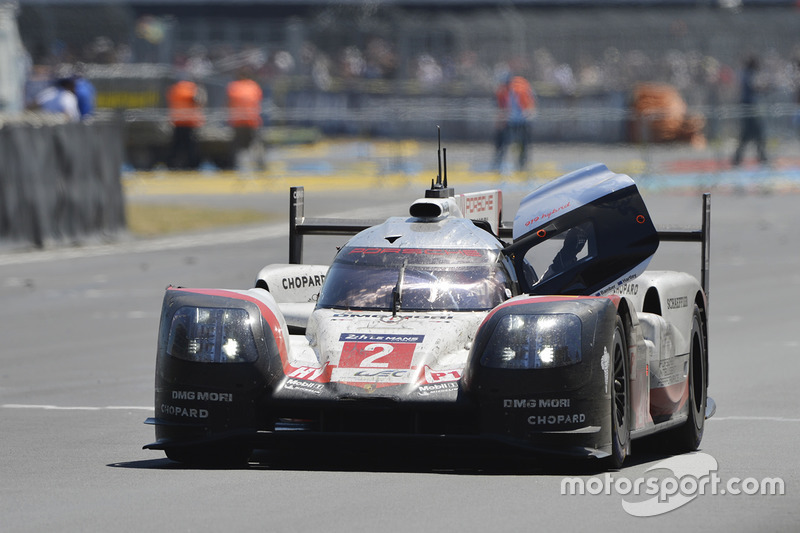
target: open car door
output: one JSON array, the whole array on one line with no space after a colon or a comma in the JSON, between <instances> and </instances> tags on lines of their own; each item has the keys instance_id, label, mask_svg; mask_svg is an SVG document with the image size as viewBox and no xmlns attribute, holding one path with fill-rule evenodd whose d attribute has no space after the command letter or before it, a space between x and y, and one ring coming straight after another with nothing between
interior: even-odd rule
<instances>
[{"instance_id":1,"label":"open car door","mask_svg":"<svg viewBox=\"0 0 800 533\"><path fill-rule=\"evenodd\" d=\"M566 175L541 187L523 199L514 221L512 233L513 243L506 248L506 253L512 257L523 292L531 294L552 294L585 295L601 294L605 288L635 277L642 273L658 247L659 237L635 183L630 177L612 172L603 165L596 165Z\"/></svg>"}]
</instances>

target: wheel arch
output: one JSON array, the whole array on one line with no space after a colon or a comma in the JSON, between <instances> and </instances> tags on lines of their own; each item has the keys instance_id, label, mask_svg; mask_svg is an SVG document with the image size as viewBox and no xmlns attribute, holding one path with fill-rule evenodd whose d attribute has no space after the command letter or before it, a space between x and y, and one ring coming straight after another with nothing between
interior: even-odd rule
<instances>
[{"instance_id":1,"label":"wheel arch","mask_svg":"<svg viewBox=\"0 0 800 533\"><path fill-rule=\"evenodd\" d=\"M660 297L658 290L655 286L650 286L647 291L644 298L642 308L643 312L655 314L661 316L662 312Z\"/></svg>"},{"instance_id":2,"label":"wheel arch","mask_svg":"<svg viewBox=\"0 0 800 533\"><path fill-rule=\"evenodd\" d=\"M625 332L626 341L628 347L636 345L636 340L633 335L634 319L634 306L625 298L621 298L617 306L617 314L619 314L622 319Z\"/></svg>"}]
</instances>

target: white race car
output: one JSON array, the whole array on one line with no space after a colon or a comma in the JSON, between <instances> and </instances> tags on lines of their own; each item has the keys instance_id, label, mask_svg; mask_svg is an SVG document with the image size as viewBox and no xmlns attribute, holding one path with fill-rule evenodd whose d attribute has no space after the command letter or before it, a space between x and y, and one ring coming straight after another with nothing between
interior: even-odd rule
<instances>
[{"instance_id":1,"label":"white race car","mask_svg":"<svg viewBox=\"0 0 800 533\"><path fill-rule=\"evenodd\" d=\"M281 448L360 441L395 446L417 442L427 445L485 446L605 460L608 467L619 468L631 450L631 440L658 432L676 453L697 449L715 404L707 396L709 197L704 195L703 224L699 230L657 231L633 180L598 164L564 176L543 186L524 198L511 227L500 222L502 194L496 190L457 196L440 177L407 214L378 223L305 218L302 187L291 189L290 263L263 268L253 288L240 290L168 288L164 297L157 356L154 423L157 440L145 448L164 450L171 460L205 464L244 462L254 448ZM661 240L700 242L702 282L683 272L646 270ZM303 236L307 234L352 235L329 265L301 265Z\"/></svg>"}]
</instances>

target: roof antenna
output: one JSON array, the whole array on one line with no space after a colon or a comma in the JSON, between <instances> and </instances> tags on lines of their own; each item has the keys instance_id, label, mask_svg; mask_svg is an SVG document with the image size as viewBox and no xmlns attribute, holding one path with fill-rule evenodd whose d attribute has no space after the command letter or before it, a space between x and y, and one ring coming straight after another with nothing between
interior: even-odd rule
<instances>
[{"instance_id":1,"label":"roof antenna","mask_svg":"<svg viewBox=\"0 0 800 533\"><path fill-rule=\"evenodd\" d=\"M446 149L444 149L444 181L442 181L443 172L442 161L442 157L443 151L441 147L441 130L439 126L437 126L438 140L438 148L437 152L438 166L438 173L435 184L432 179L431 188L426 191L425 198L445 198L454 196L454 192L452 188L448 188L447 184L446 165Z\"/></svg>"},{"instance_id":2,"label":"roof antenna","mask_svg":"<svg viewBox=\"0 0 800 533\"><path fill-rule=\"evenodd\" d=\"M448 187L447 182L447 165L446 152L446 148L442 149L442 153L443 151L444 168L443 187L446 188Z\"/></svg>"}]
</instances>

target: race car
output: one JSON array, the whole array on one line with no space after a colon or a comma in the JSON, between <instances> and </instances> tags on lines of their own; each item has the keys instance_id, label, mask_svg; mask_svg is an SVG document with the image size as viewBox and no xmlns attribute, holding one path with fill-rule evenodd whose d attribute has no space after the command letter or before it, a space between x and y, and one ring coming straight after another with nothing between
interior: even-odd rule
<instances>
[{"instance_id":1,"label":"race car","mask_svg":"<svg viewBox=\"0 0 800 533\"><path fill-rule=\"evenodd\" d=\"M631 451L631 440L654 434L676 454L697 449L715 405L708 395L708 266L710 198L704 194L701 229L657 231L634 181L599 164L563 176L536 189L522 200L512 224L502 222L502 193L498 190L456 195L440 172L423 197L411 203L408 215L391 217L383 222L306 218L302 186L290 190L290 263L264 267L249 290L168 287L164 296L158 337L155 388L155 441L144 448L162 450L174 461L201 464L229 464L246 461L254 449L286 449L374 442L393 447L409 445L460 447L602 460L607 468L619 468ZM701 245L701 282L689 273L646 269L662 240L697 242ZM348 235L329 266L302 264L304 235Z\"/></svg>"}]
</instances>

